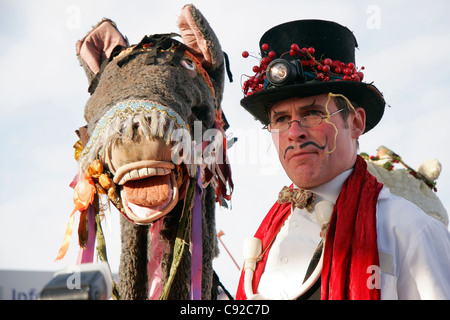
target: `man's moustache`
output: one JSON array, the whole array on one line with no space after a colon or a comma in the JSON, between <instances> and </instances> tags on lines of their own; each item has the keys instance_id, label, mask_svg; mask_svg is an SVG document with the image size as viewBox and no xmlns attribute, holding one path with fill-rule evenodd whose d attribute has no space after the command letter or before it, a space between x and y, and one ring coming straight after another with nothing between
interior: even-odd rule
<instances>
[{"instance_id":1,"label":"man's moustache","mask_svg":"<svg viewBox=\"0 0 450 320\"><path fill-rule=\"evenodd\" d=\"M321 146L316 143L312 141L308 141L300 145L299 148L302 149L310 145L312 145L321 150L324 150L327 144L325 142L325 145ZM287 151L291 149L295 149L295 147L293 146L288 146L285 151L284 154L284 159L286 156Z\"/></svg>"}]
</instances>

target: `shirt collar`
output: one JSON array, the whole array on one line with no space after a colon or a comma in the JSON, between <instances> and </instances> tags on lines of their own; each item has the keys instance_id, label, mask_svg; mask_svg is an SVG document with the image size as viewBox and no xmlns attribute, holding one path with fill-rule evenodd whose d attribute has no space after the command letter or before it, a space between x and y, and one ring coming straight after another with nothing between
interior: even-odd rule
<instances>
[{"instance_id":1,"label":"shirt collar","mask_svg":"<svg viewBox=\"0 0 450 320\"><path fill-rule=\"evenodd\" d=\"M353 170L353 168L340 174L330 181L317 187L308 190L316 194L316 203L319 201L326 200L335 203L341 191L343 185L347 178L349 177ZM293 185L297 188L299 187Z\"/></svg>"}]
</instances>

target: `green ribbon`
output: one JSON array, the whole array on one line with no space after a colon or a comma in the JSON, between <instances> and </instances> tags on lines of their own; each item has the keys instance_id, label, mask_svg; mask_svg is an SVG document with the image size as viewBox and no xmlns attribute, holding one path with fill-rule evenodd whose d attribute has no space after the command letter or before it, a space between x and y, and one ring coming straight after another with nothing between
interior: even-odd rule
<instances>
[{"instance_id":1,"label":"green ribbon","mask_svg":"<svg viewBox=\"0 0 450 320\"><path fill-rule=\"evenodd\" d=\"M97 244L96 249L97 249L98 257L102 262L106 262L109 266L106 249L106 244L104 236L101 225L100 217L99 212L99 202L98 195L96 195L94 201L95 208L96 236L96 240ZM117 286L113 278L111 278L112 284L112 298L115 300L119 300L120 298Z\"/></svg>"},{"instance_id":2,"label":"green ribbon","mask_svg":"<svg viewBox=\"0 0 450 320\"><path fill-rule=\"evenodd\" d=\"M174 246L173 257L168 279L164 285L162 293L158 300L167 300L170 290L172 284L178 268L181 261L186 243L186 238L189 230L188 226L190 222L191 214L194 201L194 197L196 185L196 177L191 177L189 181L189 185L187 191L182 215L181 220L178 226L177 233Z\"/></svg>"}]
</instances>

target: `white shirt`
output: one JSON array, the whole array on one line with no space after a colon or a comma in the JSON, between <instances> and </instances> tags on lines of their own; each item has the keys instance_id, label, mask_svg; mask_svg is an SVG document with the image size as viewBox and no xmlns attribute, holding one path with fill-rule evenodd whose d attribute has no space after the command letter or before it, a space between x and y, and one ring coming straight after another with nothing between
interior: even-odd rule
<instances>
[{"instance_id":1,"label":"white shirt","mask_svg":"<svg viewBox=\"0 0 450 320\"><path fill-rule=\"evenodd\" d=\"M427 215L415 205L404 199L390 193L389 189L384 187L379 195L376 214L377 224L377 240L380 262L380 279L381 299L450 299L450 234L442 223ZM303 280L309 263L320 240L320 227L316 220L314 212L296 208L287 219L276 238L269 252L268 259L258 287L258 292L268 299L294 299ZM343 184L353 170L349 170L338 176L333 180L317 188L311 189L316 195L316 202L323 200L336 202ZM372 275L368 272L368 278Z\"/></svg>"}]
</instances>

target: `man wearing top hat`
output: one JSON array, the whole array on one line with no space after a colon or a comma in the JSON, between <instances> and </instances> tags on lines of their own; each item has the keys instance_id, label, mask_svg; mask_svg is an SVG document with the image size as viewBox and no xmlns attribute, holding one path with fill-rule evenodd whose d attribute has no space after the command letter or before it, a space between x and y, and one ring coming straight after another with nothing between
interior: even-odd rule
<instances>
[{"instance_id":1,"label":"man wearing top hat","mask_svg":"<svg viewBox=\"0 0 450 320\"><path fill-rule=\"evenodd\" d=\"M366 133L376 126L383 116L385 105L384 97L373 84L364 82L362 70L355 66L356 39L350 30L334 22L315 20L300 20L279 25L266 32L260 40L262 58L260 66L255 69L256 75L244 83L245 98L241 100L241 105L270 131L282 165L293 185L283 188L277 201L265 217L255 235L256 243L244 250L251 252L243 268L236 299L450 299L450 234L443 224L427 215L418 207L404 199L394 195L368 172L366 163L357 153L359 136Z\"/></svg>"}]
</instances>

